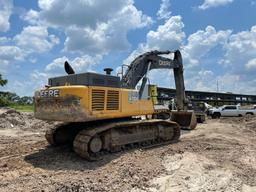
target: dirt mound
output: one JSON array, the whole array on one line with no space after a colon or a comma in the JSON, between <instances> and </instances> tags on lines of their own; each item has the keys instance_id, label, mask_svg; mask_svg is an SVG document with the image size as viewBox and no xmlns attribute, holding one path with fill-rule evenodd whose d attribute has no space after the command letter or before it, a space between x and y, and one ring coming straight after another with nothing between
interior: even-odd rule
<instances>
[{"instance_id":1,"label":"dirt mound","mask_svg":"<svg viewBox=\"0 0 256 192\"><path fill-rule=\"evenodd\" d=\"M165 157L163 163L167 170L169 172L167 176L163 176L153 180L152 185L151 191L160 191L158 192L173 191L240 191L236 190L242 185L242 181L235 177L231 171L217 167L215 162L206 158L206 157L200 155L196 155L192 153L185 152L184 154L177 154L173 156L169 156ZM193 161L190 160L193 159Z\"/></svg>"},{"instance_id":2,"label":"dirt mound","mask_svg":"<svg viewBox=\"0 0 256 192\"><path fill-rule=\"evenodd\" d=\"M245 128L250 131L255 131L256 133L256 116L248 115L250 116L238 117L224 117L219 120L221 123L232 124L237 126L241 126Z\"/></svg>"},{"instance_id":3,"label":"dirt mound","mask_svg":"<svg viewBox=\"0 0 256 192\"><path fill-rule=\"evenodd\" d=\"M2 109L0 115L0 129L7 129L11 128L24 129L34 130L35 129L43 129L50 126L51 123L44 121L39 120L34 118L34 117L33 113L23 112L22 113L17 111L13 109Z\"/></svg>"},{"instance_id":4,"label":"dirt mound","mask_svg":"<svg viewBox=\"0 0 256 192\"><path fill-rule=\"evenodd\" d=\"M221 123L236 124L241 124L252 121L256 120L256 116L248 115L249 116L239 117L221 117L220 120Z\"/></svg>"},{"instance_id":5,"label":"dirt mound","mask_svg":"<svg viewBox=\"0 0 256 192\"><path fill-rule=\"evenodd\" d=\"M249 121L245 123L246 128L247 128L255 132L256 132L256 117L253 118Z\"/></svg>"}]
</instances>

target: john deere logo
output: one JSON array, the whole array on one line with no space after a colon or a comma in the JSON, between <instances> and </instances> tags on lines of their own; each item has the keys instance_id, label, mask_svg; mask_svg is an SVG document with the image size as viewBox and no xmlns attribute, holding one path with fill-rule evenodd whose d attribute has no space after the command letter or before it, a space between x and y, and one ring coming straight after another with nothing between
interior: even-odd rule
<instances>
[{"instance_id":1,"label":"john deere logo","mask_svg":"<svg viewBox=\"0 0 256 192\"><path fill-rule=\"evenodd\" d=\"M169 61L165 61L159 60L159 65L162 66L169 66L170 64L170 62Z\"/></svg>"},{"instance_id":2,"label":"john deere logo","mask_svg":"<svg viewBox=\"0 0 256 192\"><path fill-rule=\"evenodd\" d=\"M59 90L55 89L57 90L41 90L40 93L40 97L59 97Z\"/></svg>"}]
</instances>

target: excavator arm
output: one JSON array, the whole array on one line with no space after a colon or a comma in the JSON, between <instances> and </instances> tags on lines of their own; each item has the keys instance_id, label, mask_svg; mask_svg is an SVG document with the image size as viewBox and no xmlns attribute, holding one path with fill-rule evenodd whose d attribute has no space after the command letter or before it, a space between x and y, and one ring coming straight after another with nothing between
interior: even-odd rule
<instances>
[{"instance_id":1,"label":"excavator arm","mask_svg":"<svg viewBox=\"0 0 256 192\"><path fill-rule=\"evenodd\" d=\"M121 83L122 87L134 89L140 80L142 79L142 83L139 92L139 97L141 98L143 91L147 81L147 74L149 70L156 69L173 69L176 89L177 107L178 111L183 110L187 110L184 81L183 74L183 68L182 57L180 51L176 50L177 51L153 51L145 53L137 57L131 64L122 78ZM174 58L172 59L161 56L161 55L165 55L174 53Z\"/></svg>"}]
</instances>

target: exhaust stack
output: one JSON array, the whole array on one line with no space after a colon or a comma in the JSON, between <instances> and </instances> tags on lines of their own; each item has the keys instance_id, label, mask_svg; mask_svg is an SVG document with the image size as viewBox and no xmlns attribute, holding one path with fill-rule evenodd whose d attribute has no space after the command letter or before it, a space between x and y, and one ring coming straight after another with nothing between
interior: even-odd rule
<instances>
[{"instance_id":1,"label":"exhaust stack","mask_svg":"<svg viewBox=\"0 0 256 192\"><path fill-rule=\"evenodd\" d=\"M65 70L68 75L75 74L75 72L71 66L67 61L65 61L64 66Z\"/></svg>"},{"instance_id":2,"label":"exhaust stack","mask_svg":"<svg viewBox=\"0 0 256 192\"><path fill-rule=\"evenodd\" d=\"M111 75L111 72L114 70L111 68L104 68L104 70L106 73L106 75Z\"/></svg>"}]
</instances>

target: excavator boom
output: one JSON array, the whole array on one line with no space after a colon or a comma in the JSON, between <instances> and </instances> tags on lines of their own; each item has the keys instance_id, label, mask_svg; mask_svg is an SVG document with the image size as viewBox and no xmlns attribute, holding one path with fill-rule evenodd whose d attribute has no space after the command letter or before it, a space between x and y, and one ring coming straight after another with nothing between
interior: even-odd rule
<instances>
[{"instance_id":1,"label":"excavator boom","mask_svg":"<svg viewBox=\"0 0 256 192\"><path fill-rule=\"evenodd\" d=\"M176 103L177 111L172 111L171 121L172 120L179 123L183 128L190 129L194 129L196 126L196 118L194 112L187 112L188 107L188 103L185 94L185 89L183 71L183 63L181 54L179 50L173 51L155 51L147 52L135 58L128 68L128 69L122 78L121 83L123 87L134 89L140 80L142 79L142 83L140 87L139 94L139 98L141 98L147 81L147 76L148 71L155 69L173 69L176 89ZM164 57L161 55L167 55L169 54L174 54L173 59Z\"/></svg>"},{"instance_id":2,"label":"excavator boom","mask_svg":"<svg viewBox=\"0 0 256 192\"><path fill-rule=\"evenodd\" d=\"M141 97L147 78L145 78L145 76L148 72L149 71L153 69L173 69L175 81L176 91L177 107L178 111L183 110L187 110L185 95L185 90L183 74L183 67L182 58L181 54L179 50L173 51L159 51L155 50L157 51L153 51L145 53L141 55L134 59L134 60L130 65L121 80L121 85L126 88L135 89L136 86L141 79L143 79L142 84L140 90L140 97ZM165 55L173 53L174 54L174 58L172 59L161 56L161 55Z\"/></svg>"}]
</instances>

